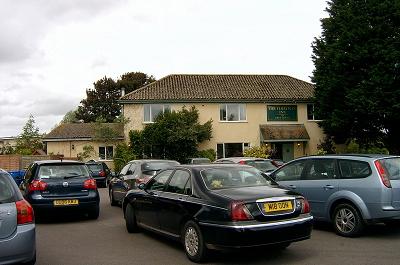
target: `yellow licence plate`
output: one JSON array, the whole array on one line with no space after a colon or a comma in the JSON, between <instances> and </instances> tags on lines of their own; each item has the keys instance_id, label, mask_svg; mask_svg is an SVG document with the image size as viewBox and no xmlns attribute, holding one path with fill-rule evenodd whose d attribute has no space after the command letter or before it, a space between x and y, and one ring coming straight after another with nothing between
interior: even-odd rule
<instances>
[{"instance_id":1,"label":"yellow licence plate","mask_svg":"<svg viewBox=\"0 0 400 265\"><path fill-rule=\"evenodd\" d=\"M74 205L78 205L79 203L80 202L76 199L71 199L73 200L54 200L53 202L54 206L63 206Z\"/></svg>"},{"instance_id":2,"label":"yellow licence plate","mask_svg":"<svg viewBox=\"0 0 400 265\"><path fill-rule=\"evenodd\" d=\"M293 209L293 206L291 201L282 201L278 202L272 202L264 203L264 211L268 213L269 212L284 211Z\"/></svg>"}]
</instances>

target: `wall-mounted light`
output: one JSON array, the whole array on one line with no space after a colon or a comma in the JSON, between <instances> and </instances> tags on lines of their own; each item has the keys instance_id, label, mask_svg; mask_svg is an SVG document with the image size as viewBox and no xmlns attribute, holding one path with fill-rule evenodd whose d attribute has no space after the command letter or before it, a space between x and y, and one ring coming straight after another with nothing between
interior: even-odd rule
<instances>
[{"instance_id":1,"label":"wall-mounted light","mask_svg":"<svg viewBox=\"0 0 400 265\"><path fill-rule=\"evenodd\" d=\"M301 143L297 143L297 146L300 147L301 145Z\"/></svg>"}]
</instances>

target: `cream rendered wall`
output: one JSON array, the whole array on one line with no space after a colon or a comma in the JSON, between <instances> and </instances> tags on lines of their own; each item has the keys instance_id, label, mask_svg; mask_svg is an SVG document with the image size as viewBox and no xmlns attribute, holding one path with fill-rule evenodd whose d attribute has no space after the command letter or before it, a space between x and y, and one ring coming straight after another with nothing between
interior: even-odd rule
<instances>
[{"instance_id":1,"label":"cream rendered wall","mask_svg":"<svg viewBox=\"0 0 400 265\"><path fill-rule=\"evenodd\" d=\"M86 160L99 160L98 150L100 146L105 146L105 144L97 142L89 141L80 141L74 140L76 141L69 141L47 142L47 154L62 155L65 157L73 158L77 157L77 154L83 152L83 148L85 145L89 145L93 146L95 153L90 157ZM114 168L114 164L112 160L102 160L110 167L111 171ZM116 144L107 144L107 146L113 145L115 154L115 150ZM74 149L72 149L72 145L74 145ZM118 142L124 142L122 140Z\"/></svg>"},{"instance_id":2,"label":"cream rendered wall","mask_svg":"<svg viewBox=\"0 0 400 265\"><path fill-rule=\"evenodd\" d=\"M305 155L315 154L317 150L317 144L322 141L323 135L322 131L318 126L316 122L307 120L307 104L297 104L298 121L292 122L267 122L267 105L292 105L285 103L274 104L256 103L246 103L246 110L247 120L243 122L224 122L219 120L219 109L220 103L200 103L192 104L175 103L170 105L173 110L179 110L184 106L188 107L195 106L199 113L199 119L200 123L204 123L210 119L214 120L212 126L213 131L211 140L200 144L199 149L206 149L211 148L216 150L217 143L250 143L250 146L259 146L261 142L259 124L304 124L310 137L310 141L305 144L302 142L294 142L294 156L297 157ZM124 117L130 118L124 129L125 139L129 143L129 130L142 130L144 126L143 119L143 104L124 104Z\"/></svg>"}]
</instances>

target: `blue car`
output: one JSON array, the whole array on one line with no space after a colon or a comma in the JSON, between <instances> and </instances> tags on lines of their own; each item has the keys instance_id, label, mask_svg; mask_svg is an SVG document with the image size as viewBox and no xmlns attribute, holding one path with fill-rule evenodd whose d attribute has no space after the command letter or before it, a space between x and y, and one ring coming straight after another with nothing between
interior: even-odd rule
<instances>
[{"instance_id":1,"label":"blue car","mask_svg":"<svg viewBox=\"0 0 400 265\"><path fill-rule=\"evenodd\" d=\"M356 155L333 155L304 157L292 161L275 170L270 176L282 186L302 194L309 200L312 215L318 220L331 222L337 234L349 237L358 236L366 225L381 222L388 224L396 224L400 219L400 156L376 155Z\"/></svg>"},{"instance_id":2,"label":"blue car","mask_svg":"<svg viewBox=\"0 0 400 265\"><path fill-rule=\"evenodd\" d=\"M16 184L8 173L0 168L0 264L12 264L16 263L31 264L35 264L36 258L35 230L34 213L32 206L24 199Z\"/></svg>"}]
</instances>

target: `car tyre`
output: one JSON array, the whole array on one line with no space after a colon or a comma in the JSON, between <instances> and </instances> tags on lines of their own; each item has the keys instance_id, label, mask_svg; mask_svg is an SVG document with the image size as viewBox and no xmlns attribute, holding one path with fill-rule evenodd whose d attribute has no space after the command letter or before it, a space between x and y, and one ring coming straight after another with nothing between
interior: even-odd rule
<instances>
[{"instance_id":1,"label":"car tyre","mask_svg":"<svg viewBox=\"0 0 400 265\"><path fill-rule=\"evenodd\" d=\"M117 206L118 204L116 200L115 201L112 189L109 189L109 197L111 206Z\"/></svg>"},{"instance_id":2,"label":"car tyre","mask_svg":"<svg viewBox=\"0 0 400 265\"><path fill-rule=\"evenodd\" d=\"M96 206L88 212L88 218L91 219L95 220L98 219L100 211L99 204L96 204Z\"/></svg>"},{"instance_id":3,"label":"car tyre","mask_svg":"<svg viewBox=\"0 0 400 265\"><path fill-rule=\"evenodd\" d=\"M183 228L182 237L184 248L186 254L189 259L194 262L199 262L204 261L205 257L207 256L208 250L205 245L204 239L202 235L201 231L199 227L196 223L192 221L188 221Z\"/></svg>"},{"instance_id":4,"label":"car tyre","mask_svg":"<svg viewBox=\"0 0 400 265\"><path fill-rule=\"evenodd\" d=\"M125 216L126 228L129 233L136 233L140 230L137 224L137 222L135 212L133 206L130 204L128 204L125 211Z\"/></svg>"},{"instance_id":5,"label":"car tyre","mask_svg":"<svg viewBox=\"0 0 400 265\"><path fill-rule=\"evenodd\" d=\"M337 234L346 237L355 237L359 235L364 228L364 223L359 212L354 206L350 204L344 203L345 204L340 204L335 208L333 216L333 222L334 228Z\"/></svg>"}]
</instances>

